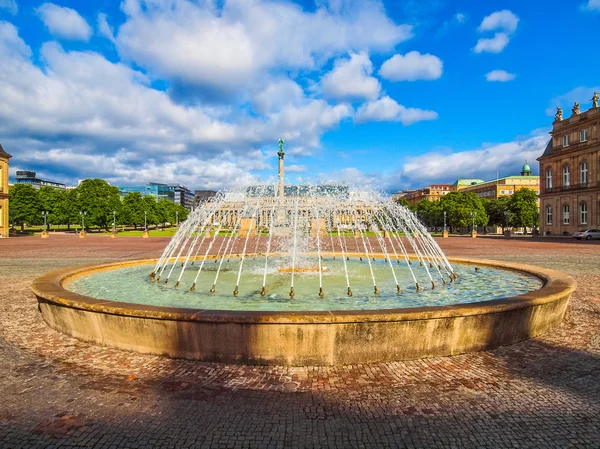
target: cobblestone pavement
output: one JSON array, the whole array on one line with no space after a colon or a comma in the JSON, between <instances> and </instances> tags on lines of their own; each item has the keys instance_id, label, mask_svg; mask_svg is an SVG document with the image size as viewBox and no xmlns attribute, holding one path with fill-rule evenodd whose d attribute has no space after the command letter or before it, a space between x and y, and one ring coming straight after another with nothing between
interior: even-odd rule
<instances>
[{"instance_id":1,"label":"cobblestone pavement","mask_svg":"<svg viewBox=\"0 0 600 449\"><path fill-rule=\"evenodd\" d=\"M44 325L29 286L35 277L53 269L115 259L156 257L168 240L161 239L91 237L82 241L72 236L52 236L47 240L31 237L0 240L0 448L186 448L191 447L238 448L391 448L600 448L600 245L583 242L546 242L527 239L455 238L439 241L448 255L493 258L528 263L564 271L575 277L579 284L563 324L540 338L491 351L452 357L393 363L328 367L265 367L224 365L162 358L91 345L57 333Z\"/></svg>"}]
</instances>

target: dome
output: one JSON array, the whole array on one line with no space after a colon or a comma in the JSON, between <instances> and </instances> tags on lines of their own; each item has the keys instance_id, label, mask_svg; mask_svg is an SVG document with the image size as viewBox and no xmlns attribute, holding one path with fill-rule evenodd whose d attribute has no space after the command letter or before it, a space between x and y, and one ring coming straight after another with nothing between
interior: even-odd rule
<instances>
[{"instance_id":1,"label":"dome","mask_svg":"<svg viewBox=\"0 0 600 449\"><path fill-rule=\"evenodd\" d=\"M523 172L527 172L531 171L531 170L530 166L526 163L523 167L522 170Z\"/></svg>"}]
</instances>

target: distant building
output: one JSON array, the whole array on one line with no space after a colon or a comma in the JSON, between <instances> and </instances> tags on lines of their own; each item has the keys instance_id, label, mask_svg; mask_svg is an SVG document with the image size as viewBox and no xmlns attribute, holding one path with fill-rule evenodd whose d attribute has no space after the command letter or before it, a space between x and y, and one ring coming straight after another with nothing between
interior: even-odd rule
<instances>
[{"instance_id":1,"label":"distant building","mask_svg":"<svg viewBox=\"0 0 600 449\"><path fill-rule=\"evenodd\" d=\"M11 155L5 152L0 144L0 237L9 237L9 210L8 177L8 168Z\"/></svg>"},{"instance_id":2,"label":"distant building","mask_svg":"<svg viewBox=\"0 0 600 449\"><path fill-rule=\"evenodd\" d=\"M36 177L36 172L26 170L16 171L16 183L21 184L28 184L37 189L44 187L51 187L56 189L65 190L67 185L61 183L45 180Z\"/></svg>"},{"instance_id":3,"label":"distant building","mask_svg":"<svg viewBox=\"0 0 600 449\"><path fill-rule=\"evenodd\" d=\"M195 194L191 190L186 187L179 184L173 184L168 186L173 189L174 195L174 200L175 204L181 205L190 211L194 206Z\"/></svg>"},{"instance_id":4,"label":"distant building","mask_svg":"<svg viewBox=\"0 0 600 449\"><path fill-rule=\"evenodd\" d=\"M598 104L599 96L596 92L592 100L592 108L581 114L578 103L574 104L571 117L562 119L562 110L558 110L553 123L552 136L544 152L538 159L540 166L540 176L542 180L540 218L540 230L543 235L569 235L580 229L600 229L600 108Z\"/></svg>"},{"instance_id":5,"label":"distant building","mask_svg":"<svg viewBox=\"0 0 600 449\"><path fill-rule=\"evenodd\" d=\"M143 196L153 196L157 202L163 199L166 199L174 203L175 196L173 187L166 184L156 183L151 182L145 185L137 186L127 186L119 187L121 197L125 196L129 193L139 193Z\"/></svg>"},{"instance_id":6,"label":"distant building","mask_svg":"<svg viewBox=\"0 0 600 449\"><path fill-rule=\"evenodd\" d=\"M508 196L512 195L517 191L521 189L526 188L533 190L539 195L540 191L540 181L539 176L533 176L529 165L525 164L522 169L521 175L509 176L488 181L476 180L468 179L470 180L459 179L454 183L455 189L464 192L472 192L483 198L492 199L497 199L503 196Z\"/></svg>"},{"instance_id":7,"label":"distant building","mask_svg":"<svg viewBox=\"0 0 600 449\"><path fill-rule=\"evenodd\" d=\"M404 195L401 198L407 201L411 204L415 204L423 200L432 201L436 201L440 199L445 195L450 192L455 190L455 186L448 184L435 184L424 188L408 192Z\"/></svg>"},{"instance_id":8,"label":"distant building","mask_svg":"<svg viewBox=\"0 0 600 449\"><path fill-rule=\"evenodd\" d=\"M209 200L215 196L216 196L217 192L213 190L195 190L194 193L194 207L198 207L200 205L205 203Z\"/></svg>"}]
</instances>

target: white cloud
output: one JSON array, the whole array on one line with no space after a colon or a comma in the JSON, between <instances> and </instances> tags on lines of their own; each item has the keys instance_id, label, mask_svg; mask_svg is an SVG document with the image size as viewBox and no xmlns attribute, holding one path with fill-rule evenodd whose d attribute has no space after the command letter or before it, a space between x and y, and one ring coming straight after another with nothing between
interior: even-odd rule
<instances>
[{"instance_id":1,"label":"white cloud","mask_svg":"<svg viewBox=\"0 0 600 449\"><path fill-rule=\"evenodd\" d=\"M474 48L474 52L477 53L487 52L494 53L498 53L502 52L510 40L508 36L504 33L496 33L493 38L480 38Z\"/></svg>"},{"instance_id":2,"label":"white cloud","mask_svg":"<svg viewBox=\"0 0 600 449\"><path fill-rule=\"evenodd\" d=\"M55 42L43 44L39 56L43 63L43 69L33 64L31 50L19 36L17 30L12 24L0 21L0 60L4 61L0 74L0 134L3 138L3 146L15 156L14 162L26 163L34 170L40 167L72 180L90 176L102 176L115 183L133 183L164 179L188 183L190 187L199 186L223 187L237 183L237 179L253 170L268 168L262 148L275 152L277 139L282 136L292 146L301 144L306 155L319 148L321 135L354 114L351 106L344 103L333 105L324 100L305 97L300 89L288 80L271 81L296 92L297 100L275 104L277 95L257 95L264 106L264 116L237 109L233 114L228 108L181 105L174 102L167 93L152 88L146 75L121 63L112 63L103 56L93 52L66 51Z\"/></svg>"},{"instance_id":3,"label":"white cloud","mask_svg":"<svg viewBox=\"0 0 600 449\"><path fill-rule=\"evenodd\" d=\"M321 81L321 89L326 97L340 99L364 99L373 100L378 98L381 86L378 80L370 75L373 73L373 67L368 54L364 52L357 54L350 54L350 59L339 59L335 61L333 70L327 73Z\"/></svg>"},{"instance_id":4,"label":"white cloud","mask_svg":"<svg viewBox=\"0 0 600 449\"><path fill-rule=\"evenodd\" d=\"M519 18L509 10L502 10L493 13L490 15L485 17L478 28L478 32L485 32L501 30L509 34L513 33L517 28L519 22Z\"/></svg>"},{"instance_id":5,"label":"white cloud","mask_svg":"<svg viewBox=\"0 0 600 449\"><path fill-rule=\"evenodd\" d=\"M305 98L303 89L293 80L286 78L282 78L267 83L259 92L254 95L252 100L253 108L256 112L263 114L273 113L280 110L287 105L299 105Z\"/></svg>"},{"instance_id":6,"label":"white cloud","mask_svg":"<svg viewBox=\"0 0 600 449\"><path fill-rule=\"evenodd\" d=\"M151 0L127 0L121 5L128 18L117 32L117 47L122 57L132 60L156 75L184 84L231 93L241 91L270 69L319 69L332 57L351 52L369 51L374 52L391 50L395 45L412 37L412 27L405 25L396 25L386 14L382 4L379 0L320 2L314 12L305 11L298 5L288 2L230 0L220 7L211 1L202 2Z\"/></svg>"},{"instance_id":7,"label":"white cloud","mask_svg":"<svg viewBox=\"0 0 600 449\"><path fill-rule=\"evenodd\" d=\"M98 30L98 34L110 40L111 42L116 43L116 40L114 36L114 31L112 27L108 23L107 19L107 15L103 13L98 14L97 24Z\"/></svg>"},{"instance_id":8,"label":"white cloud","mask_svg":"<svg viewBox=\"0 0 600 449\"><path fill-rule=\"evenodd\" d=\"M588 2L581 5L581 9L588 11L600 12L600 0L588 0Z\"/></svg>"},{"instance_id":9,"label":"white cloud","mask_svg":"<svg viewBox=\"0 0 600 449\"><path fill-rule=\"evenodd\" d=\"M306 172L307 171L307 167L304 165L287 165L285 168L286 173L287 172L294 173Z\"/></svg>"},{"instance_id":10,"label":"white cloud","mask_svg":"<svg viewBox=\"0 0 600 449\"><path fill-rule=\"evenodd\" d=\"M514 80L517 76L515 74L509 73L503 70L493 70L485 75L487 81L494 82L506 82Z\"/></svg>"},{"instance_id":11,"label":"white cloud","mask_svg":"<svg viewBox=\"0 0 600 449\"><path fill-rule=\"evenodd\" d=\"M453 18L456 22L460 24L464 23L467 19L467 16L463 13L457 13Z\"/></svg>"},{"instance_id":12,"label":"white cloud","mask_svg":"<svg viewBox=\"0 0 600 449\"><path fill-rule=\"evenodd\" d=\"M0 0L0 9L3 9L8 10L9 14L16 15L18 11L18 6L16 0Z\"/></svg>"},{"instance_id":13,"label":"white cloud","mask_svg":"<svg viewBox=\"0 0 600 449\"><path fill-rule=\"evenodd\" d=\"M459 152L432 152L413 157L407 157L401 169L400 173L404 181L415 187L423 186L437 182L453 182L459 178L478 178L486 180L495 179L497 171L503 176L519 173L522 166L527 160L535 171L536 169L534 161L543 153L548 140L547 135L537 135L511 142L485 146L479 149Z\"/></svg>"},{"instance_id":14,"label":"white cloud","mask_svg":"<svg viewBox=\"0 0 600 449\"><path fill-rule=\"evenodd\" d=\"M379 71L379 75L384 78L393 81L437 80L442 76L443 64L439 58L430 54L421 54L416 51L411 51L405 55L397 54L383 63Z\"/></svg>"},{"instance_id":15,"label":"white cloud","mask_svg":"<svg viewBox=\"0 0 600 449\"><path fill-rule=\"evenodd\" d=\"M591 105L592 101L591 100L594 92L600 92L600 84L592 87L581 86L577 87L566 93L555 97L550 100L549 105L545 112L549 116L553 116L556 112L556 107L561 107L566 117L570 114L570 109L573 105L575 101L581 103L581 109L584 110L587 105Z\"/></svg>"},{"instance_id":16,"label":"white cloud","mask_svg":"<svg viewBox=\"0 0 600 449\"><path fill-rule=\"evenodd\" d=\"M383 98L363 104L357 111L355 117L355 122L362 123L369 121L391 121L400 122L404 125L407 126L420 121L427 120L434 120L438 118L438 114L433 111L425 110L414 108L408 108L399 104L388 96L383 97Z\"/></svg>"},{"instance_id":17,"label":"white cloud","mask_svg":"<svg viewBox=\"0 0 600 449\"><path fill-rule=\"evenodd\" d=\"M480 38L473 50L476 53L488 52L493 53L501 53L510 41L510 37L516 30L519 22L519 18L515 14L508 10L496 11L490 15L485 17L477 30L482 33L500 30L491 38Z\"/></svg>"},{"instance_id":18,"label":"white cloud","mask_svg":"<svg viewBox=\"0 0 600 449\"><path fill-rule=\"evenodd\" d=\"M36 9L36 11L52 35L69 40L79 40L88 41L93 31L84 18L76 11L70 8L65 7L61 7L52 3L45 3Z\"/></svg>"}]
</instances>

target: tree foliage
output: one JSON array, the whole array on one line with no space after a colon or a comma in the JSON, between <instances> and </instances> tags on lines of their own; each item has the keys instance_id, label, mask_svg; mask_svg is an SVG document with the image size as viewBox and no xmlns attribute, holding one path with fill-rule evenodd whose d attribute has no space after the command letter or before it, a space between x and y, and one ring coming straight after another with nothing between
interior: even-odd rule
<instances>
[{"instance_id":1,"label":"tree foliage","mask_svg":"<svg viewBox=\"0 0 600 449\"><path fill-rule=\"evenodd\" d=\"M448 225L454 228L470 228L474 220L475 227L488 225L488 216L486 212L482 198L472 192L462 192L451 192L444 196L439 201L441 210L447 212Z\"/></svg>"},{"instance_id":2,"label":"tree foliage","mask_svg":"<svg viewBox=\"0 0 600 449\"><path fill-rule=\"evenodd\" d=\"M524 188L515 192L510 198L508 202L508 207L511 213L511 226L532 228L539 226L539 212L537 202L537 194L532 189Z\"/></svg>"},{"instance_id":3,"label":"tree foliage","mask_svg":"<svg viewBox=\"0 0 600 449\"><path fill-rule=\"evenodd\" d=\"M138 192L131 192L124 197L122 202L123 218L123 222L133 226L137 229L137 226L142 226L144 223L144 207L142 195Z\"/></svg>"},{"instance_id":4,"label":"tree foliage","mask_svg":"<svg viewBox=\"0 0 600 449\"><path fill-rule=\"evenodd\" d=\"M39 192L29 184L16 184L9 189L10 196L9 205L9 215L12 220L23 228L25 224L35 225L40 223L42 219L41 214L41 207L39 197Z\"/></svg>"},{"instance_id":5,"label":"tree foliage","mask_svg":"<svg viewBox=\"0 0 600 449\"><path fill-rule=\"evenodd\" d=\"M110 223L112 225L113 211L119 213L121 209L121 204L119 191L118 187L110 186L106 181L99 179L86 179L75 189L77 192L77 201L80 211L86 212L85 220L86 224L96 225L104 228L107 230Z\"/></svg>"}]
</instances>

